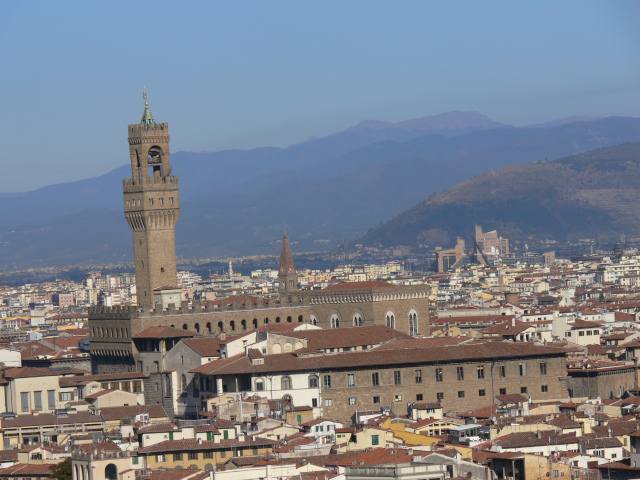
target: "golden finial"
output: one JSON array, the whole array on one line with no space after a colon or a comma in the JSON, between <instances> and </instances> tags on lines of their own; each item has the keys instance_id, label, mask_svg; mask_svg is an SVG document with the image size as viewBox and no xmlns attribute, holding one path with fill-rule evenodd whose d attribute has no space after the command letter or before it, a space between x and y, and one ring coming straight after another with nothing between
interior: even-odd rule
<instances>
[{"instance_id":1,"label":"golden finial","mask_svg":"<svg viewBox=\"0 0 640 480\"><path fill-rule=\"evenodd\" d=\"M147 94L146 90L147 86L145 84L143 94L143 99L145 102L145 106L148 106L149 104L147 100Z\"/></svg>"}]
</instances>

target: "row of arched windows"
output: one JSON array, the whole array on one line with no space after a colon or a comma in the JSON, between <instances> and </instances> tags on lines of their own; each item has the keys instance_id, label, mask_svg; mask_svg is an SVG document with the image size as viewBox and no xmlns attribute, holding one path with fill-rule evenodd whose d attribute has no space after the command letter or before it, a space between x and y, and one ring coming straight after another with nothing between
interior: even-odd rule
<instances>
[{"instance_id":1,"label":"row of arched windows","mask_svg":"<svg viewBox=\"0 0 640 480\"><path fill-rule=\"evenodd\" d=\"M239 322L232 320L226 325L225 321L218 321L216 327L216 333L228 332L245 331L252 329L257 329L260 325L260 321L255 317L250 324L244 319ZM210 334L213 333L213 327L211 322L207 322L202 332ZM197 333L201 333L201 327L200 323L194 323L193 328ZM271 323L270 318L266 317L262 322L263 326ZM286 323L293 323L293 316L286 316ZM302 323L304 319L302 314L297 317L297 323ZM275 323L282 323L282 319L279 316L275 318ZM189 325L186 323L182 325L182 329L189 330ZM170 327L176 328L175 324Z\"/></svg>"},{"instance_id":2,"label":"row of arched windows","mask_svg":"<svg viewBox=\"0 0 640 480\"><path fill-rule=\"evenodd\" d=\"M120 327L113 327L109 328L101 327L92 327L91 332L91 336L95 338L128 338L129 335L128 328Z\"/></svg>"},{"instance_id":3,"label":"row of arched windows","mask_svg":"<svg viewBox=\"0 0 640 480\"><path fill-rule=\"evenodd\" d=\"M409 313L408 317L409 323L409 333L411 336L415 336L419 334L418 323L418 316L416 311L412 309ZM385 323L387 327L395 329L396 327L396 319L395 315L392 311L388 311L385 316ZM333 313L330 319L330 328L339 328L341 324L340 315ZM352 326L360 326L364 325L364 321L362 315L359 313L355 313L352 319ZM317 326L318 321L316 316L312 314L310 317L310 323Z\"/></svg>"},{"instance_id":4,"label":"row of arched windows","mask_svg":"<svg viewBox=\"0 0 640 480\"><path fill-rule=\"evenodd\" d=\"M290 376L287 375L282 377L280 382L281 384L280 386L282 390L288 390L292 389L292 380ZM308 382L309 388L318 388L318 376L314 374L308 376ZM265 381L262 377L255 380L255 391L265 391Z\"/></svg>"}]
</instances>

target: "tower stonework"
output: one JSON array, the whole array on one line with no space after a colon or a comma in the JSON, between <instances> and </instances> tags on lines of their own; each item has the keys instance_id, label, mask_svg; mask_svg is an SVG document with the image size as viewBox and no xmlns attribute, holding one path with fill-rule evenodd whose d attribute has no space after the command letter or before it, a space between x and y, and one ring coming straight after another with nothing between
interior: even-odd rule
<instances>
[{"instance_id":1,"label":"tower stonework","mask_svg":"<svg viewBox=\"0 0 640 480\"><path fill-rule=\"evenodd\" d=\"M132 173L131 178L123 178L124 209L125 217L133 232L134 258L138 305L154 308L154 290L161 287L177 288L177 273L175 247L175 227L180 211L178 177L171 175L168 123L155 123L147 103L140 123L128 125L128 136Z\"/></svg>"},{"instance_id":2,"label":"tower stonework","mask_svg":"<svg viewBox=\"0 0 640 480\"><path fill-rule=\"evenodd\" d=\"M297 291L297 273L287 235L285 230L282 242L282 247L279 262L278 280L279 286L279 294L282 295Z\"/></svg>"}]
</instances>

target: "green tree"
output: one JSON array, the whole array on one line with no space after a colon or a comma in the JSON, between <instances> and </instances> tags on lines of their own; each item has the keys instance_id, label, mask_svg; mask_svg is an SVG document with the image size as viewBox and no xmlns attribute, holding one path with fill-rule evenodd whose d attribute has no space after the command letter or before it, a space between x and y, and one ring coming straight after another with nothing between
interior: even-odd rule
<instances>
[{"instance_id":1,"label":"green tree","mask_svg":"<svg viewBox=\"0 0 640 480\"><path fill-rule=\"evenodd\" d=\"M72 462L70 457L61 462L51 466L50 469L52 473L52 478L60 480L72 480Z\"/></svg>"}]
</instances>

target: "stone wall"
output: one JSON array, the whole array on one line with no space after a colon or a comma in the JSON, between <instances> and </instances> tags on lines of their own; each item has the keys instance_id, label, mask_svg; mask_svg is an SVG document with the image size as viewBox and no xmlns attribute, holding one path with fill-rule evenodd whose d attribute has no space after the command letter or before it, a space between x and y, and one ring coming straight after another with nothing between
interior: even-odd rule
<instances>
[{"instance_id":1,"label":"stone wall","mask_svg":"<svg viewBox=\"0 0 640 480\"><path fill-rule=\"evenodd\" d=\"M406 415L408 402L438 402L438 393L442 394L441 401L445 412L461 412L488 406L494 403L494 397L500 394L502 388L506 394L520 393L535 400L567 399L565 356L557 356L548 358L496 359L495 363L478 361L441 364L420 364L381 368L343 369L322 372L320 376L323 416L348 423L356 410L378 410L387 405L395 414ZM324 375L331 375L331 389L325 389ZM354 374L355 386L347 387L348 374ZM526 376L520 376L519 363L526 363ZM505 364L505 377L499 377L499 364ZM442 381L436 381L436 369L442 369ZM546 374L541 374L540 362L546 362ZM457 380L459 366L463 369L463 380ZM377 374L379 385L374 385L372 374ZM396 383L395 372L400 372L399 384ZM420 383L416 382L417 370L421 379ZM479 366L481 370L483 378L479 378ZM526 393L522 392L523 387L527 388ZM350 403L350 399L355 399L355 403ZM327 405L327 400L331 400L331 405Z\"/></svg>"}]
</instances>

